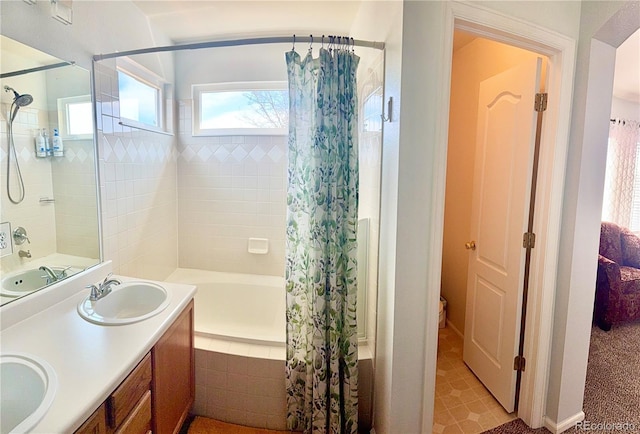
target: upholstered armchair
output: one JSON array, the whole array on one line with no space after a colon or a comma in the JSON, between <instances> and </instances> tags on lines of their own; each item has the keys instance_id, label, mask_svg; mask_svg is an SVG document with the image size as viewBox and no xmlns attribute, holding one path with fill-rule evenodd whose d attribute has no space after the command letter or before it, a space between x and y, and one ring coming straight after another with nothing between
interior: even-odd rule
<instances>
[{"instance_id":1,"label":"upholstered armchair","mask_svg":"<svg viewBox=\"0 0 640 434\"><path fill-rule=\"evenodd\" d=\"M627 229L610 222L602 222L601 229L596 290L594 317L596 323L601 329L608 331L613 324L640 319L640 238Z\"/></svg>"}]
</instances>

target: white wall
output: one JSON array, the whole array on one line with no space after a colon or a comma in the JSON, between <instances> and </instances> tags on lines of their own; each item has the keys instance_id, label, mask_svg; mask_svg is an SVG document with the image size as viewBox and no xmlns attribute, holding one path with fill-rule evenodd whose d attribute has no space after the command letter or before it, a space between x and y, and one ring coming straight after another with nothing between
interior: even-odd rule
<instances>
[{"instance_id":1,"label":"white wall","mask_svg":"<svg viewBox=\"0 0 640 434\"><path fill-rule=\"evenodd\" d=\"M635 102L626 100L619 98L613 97L612 101L611 110L611 118L620 119L626 119L640 121L640 103Z\"/></svg>"},{"instance_id":2,"label":"white wall","mask_svg":"<svg viewBox=\"0 0 640 434\"><path fill-rule=\"evenodd\" d=\"M404 2L401 73L402 89L400 112L400 135L398 169L397 220L391 228L397 229L397 237L381 247L381 294L391 294L393 301L386 305L387 299L380 302L379 311L387 310L389 315L380 316L379 323L378 346L384 348L375 359L387 361L386 367L376 366L376 422L383 432L400 432L413 433L429 429L432 423L433 392L435 371L437 316L440 270L424 270L429 258L441 249L441 228L430 234L427 228L442 225L442 218L431 192L442 188L434 182L442 178L443 167L433 167L434 156L441 157L444 150L435 146L443 140L435 134L444 118L437 112L450 84L441 82L441 70L451 62L450 53L442 53L444 38L453 36L446 34L445 2ZM578 37L580 2L560 2L546 3L543 9L538 2L485 2L481 5L505 14L516 16L574 38ZM396 268L385 269L384 273L391 273L388 280L383 279L383 256L394 254L393 264ZM390 219L384 222L390 211L382 216L382 231L389 230ZM383 186L396 181L391 177L387 178L383 167ZM427 323L432 331L431 336L424 333ZM384 412L382 421L378 416L379 412ZM388 163L385 153L383 166ZM385 206L383 189L383 211ZM424 379L423 372L429 375Z\"/></svg>"},{"instance_id":3,"label":"white wall","mask_svg":"<svg viewBox=\"0 0 640 434\"><path fill-rule=\"evenodd\" d=\"M350 32L354 38L382 41L386 43L385 56L385 101L390 97L394 98L393 117L394 121L383 125L382 174L380 220L380 250L378 280L378 301L374 382L374 426L377 433L390 433L396 418L391 411L392 398L391 394L394 359L394 327L395 269L397 217L396 211L398 196L399 109L401 100L400 90L402 35L402 3L394 1L364 2Z\"/></svg>"},{"instance_id":4,"label":"white wall","mask_svg":"<svg viewBox=\"0 0 640 434\"><path fill-rule=\"evenodd\" d=\"M574 103L571 122L571 133L567 163L557 288L554 319L553 342L547 402L547 417L549 424L564 428L579 416L582 407L595 288L595 281L606 150L601 144L607 141L614 66L615 48L640 26L639 2L582 2L581 18L574 89Z\"/></svg>"}]
</instances>

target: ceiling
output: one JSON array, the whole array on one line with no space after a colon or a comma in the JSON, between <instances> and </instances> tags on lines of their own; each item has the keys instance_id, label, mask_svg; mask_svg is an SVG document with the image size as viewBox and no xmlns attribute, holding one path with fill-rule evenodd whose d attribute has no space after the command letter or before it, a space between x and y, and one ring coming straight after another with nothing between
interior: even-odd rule
<instances>
[{"instance_id":1,"label":"ceiling","mask_svg":"<svg viewBox=\"0 0 640 434\"><path fill-rule=\"evenodd\" d=\"M616 59L614 81L614 96L623 99L640 104L640 28L619 46L616 52Z\"/></svg>"},{"instance_id":2,"label":"ceiling","mask_svg":"<svg viewBox=\"0 0 640 434\"><path fill-rule=\"evenodd\" d=\"M316 0L274 1L249 0L221 1L133 0L134 4L150 19L151 23L176 43L180 43L220 39L224 37L245 37L257 35L268 36L284 36L301 33L318 35L348 35L362 1L320 1Z\"/></svg>"},{"instance_id":3,"label":"ceiling","mask_svg":"<svg viewBox=\"0 0 640 434\"><path fill-rule=\"evenodd\" d=\"M348 35L362 1L315 0L279 1L251 0L220 1L212 0L133 0L134 4L147 16L154 26L176 43L180 43L237 37L262 36L281 36L304 33L314 34L318 36L331 34ZM640 104L640 29L617 49L614 96ZM471 35L457 32L454 44L456 49L465 45L475 38Z\"/></svg>"}]
</instances>

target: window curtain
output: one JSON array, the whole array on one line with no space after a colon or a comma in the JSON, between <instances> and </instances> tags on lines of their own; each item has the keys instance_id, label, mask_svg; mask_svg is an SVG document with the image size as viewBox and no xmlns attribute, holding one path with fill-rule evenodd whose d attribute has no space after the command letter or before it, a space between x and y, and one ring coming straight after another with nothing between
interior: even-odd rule
<instances>
[{"instance_id":1,"label":"window curtain","mask_svg":"<svg viewBox=\"0 0 640 434\"><path fill-rule=\"evenodd\" d=\"M611 122L609 135L606 168L602 220L612 222L635 231L640 231L640 123L636 121L624 120L615 120Z\"/></svg>"},{"instance_id":2,"label":"window curtain","mask_svg":"<svg viewBox=\"0 0 640 434\"><path fill-rule=\"evenodd\" d=\"M287 421L289 429L313 433L357 433L357 338L356 309L358 174L357 109L356 73L359 57L345 49L320 50L318 58L313 58L311 51L302 59L294 50L286 53L289 87L289 119L286 254L286 294L287 338L286 382L288 405Z\"/></svg>"}]
</instances>

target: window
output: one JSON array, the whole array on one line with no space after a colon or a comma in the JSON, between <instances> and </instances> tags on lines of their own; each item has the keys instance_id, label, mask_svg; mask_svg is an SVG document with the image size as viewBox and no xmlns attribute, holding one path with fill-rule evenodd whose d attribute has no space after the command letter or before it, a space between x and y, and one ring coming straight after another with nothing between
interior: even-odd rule
<instances>
[{"instance_id":1,"label":"window","mask_svg":"<svg viewBox=\"0 0 640 434\"><path fill-rule=\"evenodd\" d=\"M286 82L241 82L235 83L200 85L193 85L193 135L197 136L220 135L283 135L288 133L288 115L289 107L288 94Z\"/></svg>"},{"instance_id":2,"label":"window","mask_svg":"<svg viewBox=\"0 0 640 434\"><path fill-rule=\"evenodd\" d=\"M602 216L602 220L609 221L630 229L635 232L640 232L640 122L632 120L615 120L610 127L607 153Z\"/></svg>"},{"instance_id":3,"label":"window","mask_svg":"<svg viewBox=\"0 0 640 434\"><path fill-rule=\"evenodd\" d=\"M382 132L382 119L383 93L382 87L378 87L367 96L362 106L363 128L363 132Z\"/></svg>"},{"instance_id":4,"label":"window","mask_svg":"<svg viewBox=\"0 0 640 434\"><path fill-rule=\"evenodd\" d=\"M84 95L75 97L59 98L57 103L58 107L58 115L59 131L62 138L68 140L92 139L93 135L93 125L92 104L90 95Z\"/></svg>"},{"instance_id":5,"label":"window","mask_svg":"<svg viewBox=\"0 0 640 434\"><path fill-rule=\"evenodd\" d=\"M124 118L145 124L157 127L159 126L159 101L160 89L143 82L124 72L118 71L120 103L120 116Z\"/></svg>"},{"instance_id":6,"label":"window","mask_svg":"<svg viewBox=\"0 0 640 434\"><path fill-rule=\"evenodd\" d=\"M165 120L164 109L170 107L164 102L170 91L170 85L157 75L138 64L127 58L120 58L117 65L120 115L121 123L128 126L160 132L165 131L169 125Z\"/></svg>"}]
</instances>

